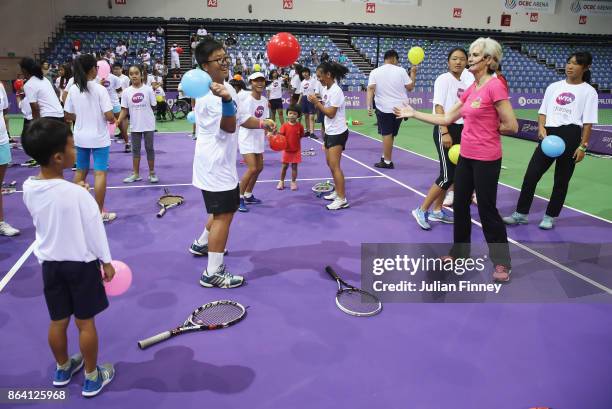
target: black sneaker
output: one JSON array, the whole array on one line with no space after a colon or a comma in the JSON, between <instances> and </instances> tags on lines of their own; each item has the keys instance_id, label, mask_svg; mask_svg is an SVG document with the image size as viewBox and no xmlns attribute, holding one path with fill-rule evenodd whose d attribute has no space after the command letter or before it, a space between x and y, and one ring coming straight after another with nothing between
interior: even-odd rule
<instances>
[{"instance_id":1,"label":"black sneaker","mask_svg":"<svg viewBox=\"0 0 612 409\"><path fill-rule=\"evenodd\" d=\"M314 132L312 133L308 136L312 139L318 140L319 139L317 135Z\"/></svg>"},{"instance_id":2,"label":"black sneaker","mask_svg":"<svg viewBox=\"0 0 612 409\"><path fill-rule=\"evenodd\" d=\"M194 255L199 256L208 256L209 249L207 244L203 245L199 245L197 241L194 241L189 249L189 252ZM228 251L226 248L224 251L224 255L228 255Z\"/></svg>"},{"instance_id":3,"label":"black sneaker","mask_svg":"<svg viewBox=\"0 0 612 409\"><path fill-rule=\"evenodd\" d=\"M382 160L379 162L374 164L375 167L378 168L390 169L394 169L394 165L392 161L388 164L383 160Z\"/></svg>"},{"instance_id":4,"label":"black sneaker","mask_svg":"<svg viewBox=\"0 0 612 409\"><path fill-rule=\"evenodd\" d=\"M125 147L124 152L126 153L130 153L131 151L131 147L129 143L125 145Z\"/></svg>"}]
</instances>

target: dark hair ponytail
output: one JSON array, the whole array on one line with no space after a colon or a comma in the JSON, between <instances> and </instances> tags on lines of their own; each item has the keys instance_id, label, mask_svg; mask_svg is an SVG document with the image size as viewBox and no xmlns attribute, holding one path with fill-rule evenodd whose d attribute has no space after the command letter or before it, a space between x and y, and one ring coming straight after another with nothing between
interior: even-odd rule
<instances>
[{"instance_id":1,"label":"dark hair ponytail","mask_svg":"<svg viewBox=\"0 0 612 409\"><path fill-rule=\"evenodd\" d=\"M568 62L574 57L576 60L577 64L582 66L586 70L583 72L582 81L583 81L589 84L591 83L592 74L589 68L592 63L592 56L589 52L585 51L573 52L568 58L567 61Z\"/></svg>"},{"instance_id":2,"label":"dark hair ponytail","mask_svg":"<svg viewBox=\"0 0 612 409\"><path fill-rule=\"evenodd\" d=\"M320 63L316 70L321 69L323 73L330 73L332 77L337 80L341 80L343 78L348 74L349 70L348 68L336 62L332 61L327 61Z\"/></svg>"},{"instance_id":3,"label":"dark hair ponytail","mask_svg":"<svg viewBox=\"0 0 612 409\"><path fill-rule=\"evenodd\" d=\"M20 62L20 67L26 74L30 76L34 76L42 80L43 79L43 75L41 66L33 59L29 57L24 57Z\"/></svg>"},{"instance_id":4,"label":"dark hair ponytail","mask_svg":"<svg viewBox=\"0 0 612 409\"><path fill-rule=\"evenodd\" d=\"M72 78L72 72L71 65L69 64L63 64L62 67L64 71L64 75L60 77L60 88L64 89L66 86L70 78Z\"/></svg>"},{"instance_id":5,"label":"dark hair ponytail","mask_svg":"<svg viewBox=\"0 0 612 409\"><path fill-rule=\"evenodd\" d=\"M89 54L83 54L77 58L74 62L74 81L75 85L79 88L80 92L88 92L87 84L88 80L87 77L87 73L97 65L96 58Z\"/></svg>"}]
</instances>

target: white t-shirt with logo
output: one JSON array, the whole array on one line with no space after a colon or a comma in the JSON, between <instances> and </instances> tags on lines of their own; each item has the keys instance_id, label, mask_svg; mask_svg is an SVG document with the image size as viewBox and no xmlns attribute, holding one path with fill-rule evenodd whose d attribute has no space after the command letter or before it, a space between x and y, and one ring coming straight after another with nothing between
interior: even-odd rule
<instances>
[{"instance_id":1,"label":"white t-shirt with logo","mask_svg":"<svg viewBox=\"0 0 612 409\"><path fill-rule=\"evenodd\" d=\"M265 149L265 129L248 129L240 126L239 133L239 149L241 154L256 153L263 153ZM245 95L239 95L239 104L241 111L244 111L256 119L265 119L269 118L268 100L263 96L257 101L250 93Z\"/></svg>"},{"instance_id":2,"label":"white t-shirt with logo","mask_svg":"<svg viewBox=\"0 0 612 409\"><path fill-rule=\"evenodd\" d=\"M551 84L546 89L542 103L538 113L546 116L545 127L557 127L565 125L574 124L582 127L584 123L594 124L598 123L598 96L596 91L592 86L585 82L578 84L568 84L565 79Z\"/></svg>"},{"instance_id":3,"label":"white t-shirt with logo","mask_svg":"<svg viewBox=\"0 0 612 409\"><path fill-rule=\"evenodd\" d=\"M294 94L298 94L300 93L299 89L300 91L301 82L298 74L295 74L291 79L290 84L293 89Z\"/></svg>"},{"instance_id":4,"label":"white t-shirt with logo","mask_svg":"<svg viewBox=\"0 0 612 409\"><path fill-rule=\"evenodd\" d=\"M155 130L155 117L152 107L157 105L156 99L152 88L146 85L142 85L138 88L132 86L128 87L123 93L120 107L128 109L130 117L130 127L132 132L147 132Z\"/></svg>"},{"instance_id":5,"label":"white t-shirt with logo","mask_svg":"<svg viewBox=\"0 0 612 409\"><path fill-rule=\"evenodd\" d=\"M116 54L120 56L123 56L127 51L127 49L125 45L121 45L116 47Z\"/></svg>"},{"instance_id":6,"label":"white t-shirt with logo","mask_svg":"<svg viewBox=\"0 0 612 409\"><path fill-rule=\"evenodd\" d=\"M272 81L268 87L269 94L269 98L272 99L278 99L282 98L282 79L278 78L274 80L272 80Z\"/></svg>"},{"instance_id":7,"label":"white t-shirt with logo","mask_svg":"<svg viewBox=\"0 0 612 409\"><path fill-rule=\"evenodd\" d=\"M371 71L369 77L368 86L375 85L375 99L376 108L383 113L393 113L393 108L403 105L408 100L406 86L413 82L404 68L391 64L385 64Z\"/></svg>"},{"instance_id":8,"label":"white t-shirt with logo","mask_svg":"<svg viewBox=\"0 0 612 409\"><path fill-rule=\"evenodd\" d=\"M317 81L316 79L311 77L311 78L307 80L305 79L301 82L300 87L298 93L303 95L303 98L305 98L309 95L313 95L316 91L317 85L316 86Z\"/></svg>"},{"instance_id":9,"label":"white t-shirt with logo","mask_svg":"<svg viewBox=\"0 0 612 409\"><path fill-rule=\"evenodd\" d=\"M67 113L76 114L76 119L74 129L74 138L75 146L83 148L97 148L110 146L110 137L104 113L114 110L109 95L106 89L95 80L87 82L88 92L81 92L77 85L73 85L68 91L68 95L65 104L64 109Z\"/></svg>"},{"instance_id":10,"label":"white t-shirt with logo","mask_svg":"<svg viewBox=\"0 0 612 409\"><path fill-rule=\"evenodd\" d=\"M63 109L50 81L44 76L42 80L37 77L33 76L24 84L24 91L30 103L37 103L40 109L40 117L49 117L64 118Z\"/></svg>"},{"instance_id":11,"label":"white t-shirt with logo","mask_svg":"<svg viewBox=\"0 0 612 409\"><path fill-rule=\"evenodd\" d=\"M459 98L464 91L468 89L469 85L461 80L457 80L452 73L448 72L438 76L434 83L433 108L433 112L435 115L435 105L441 105L445 112L449 112L459 101ZM463 124L463 118L459 118L455 123L458 124Z\"/></svg>"},{"instance_id":12,"label":"white t-shirt with logo","mask_svg":"<svg viewBox=\"0 0 612 409\"><path fill-rule=\"evenodd\" d=\"M9 140L8 131L7 132L5 121L4 122L3 110L9 108L8 97L4 87L0 81L0 145L8 144Z\"/></svg>"},{"instance_id":13,"label":"white t-shirt with logo","mask_svg":"<svg viewBox=\"0 0 612 409\"><path fill-rule=\"evenodd\" d=\"M240 125L249 118L249 114L241 110L239 104L236 116L237 127L235 133L228 133L220 129L222 114L222 99L210 93L196 100L194 111L196 119L197 138L194 155L192 184L199 189L214 192L226 191L235 189L238 184L238 178L236 164L236 159L238 144L238 130ZM232 97L235 103L238 104L237 95L234 89L229 83L225 82L224 85Z\"/></svg>"},{"instance_id":14,"label":"white t-shirt with logo","mask_svg":"<svg viewBox=\"0 0 612 409\"><path fill-rule=\"evenodd\" d=\"M325 108L332 107L337 107L335 118L329 118L326 114L324 118L325 133L329 135L336 135L341 134L348 129L346 122L345 111L345 97L341 88L335 82L329 89L323 85L322 90L322 102Z\"/></svg>"},{"instance_id":15,"label":"white t-shirt with logo","mask_svg":"<svg viewBox=\"0 0 612 409\"><path fill-rule=\"evenodd\" d=\"M122 90L122 91L127 89L130 85L130 81L129 77L123 74L122 74L117 78L119 78ZM120 92L119 95L120 97L122 94L122 92Z\"/></svg>"},{"instance_id":16,"label":"white t-shirt with logo","mask_svg":"<svg viewBox=\"0 0 612 409\"><path fill-rule=\"evenodd\" d=\"M119 97L117 89L121 88L121 81L118 77L111 73L102 81L108 93L113 107L120 105L119 101Z\"/></svg>"}]
</instances>

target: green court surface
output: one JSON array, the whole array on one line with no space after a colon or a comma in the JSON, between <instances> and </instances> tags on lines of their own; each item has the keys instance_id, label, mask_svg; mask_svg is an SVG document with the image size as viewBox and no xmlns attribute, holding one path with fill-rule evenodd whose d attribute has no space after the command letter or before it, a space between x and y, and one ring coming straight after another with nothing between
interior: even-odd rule
<instances>
[{"instance_id":1,"label":"green court surface","mask_svg":"<svg viewBox=\"0 0 612 409\"><path fill-rule=\"evenodd\" d=\"M599 158L588 155L582 162L577 165L571 183L566 201L566 205L612 221L612 187L609 176L612 172L612 160L607 158ZM502 170L500 181L506 184L517 188L521 187L523 177L536 143L512 137L503 137L503 166L507 168ZM432 138L432 126L413 120L403 122L395 142L397 146L437 160L437 154ZM369 118L366 110L347 110L347 118L362 121L365 125L351 126L351 130L379 139L374 118ZM192 125L185 120L179 120L168 122L158 122L157 127L158 132L180 132L191 133ZM539 182L536 194L548 198L551 192L553 183L553 166ZM20 134L22 123L21 117L17 115L11 115L11 134L16 135ZM514 111L519 118L530 119L537 119L537 110L524 110L518 109ZM599 124L612 124L612 110L599 110ZM436 175L432 174L430 180L435 181ZM372 164L380 158L372 157Z\"/></svg>"}]
</instances>

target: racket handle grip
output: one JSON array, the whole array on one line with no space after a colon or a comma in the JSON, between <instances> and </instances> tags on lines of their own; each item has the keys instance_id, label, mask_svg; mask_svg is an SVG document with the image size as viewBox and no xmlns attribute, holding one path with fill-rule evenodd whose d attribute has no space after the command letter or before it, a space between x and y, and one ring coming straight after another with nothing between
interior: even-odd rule
<instances>
[{"instance_id":1,"label":"racket handle grip","mask_svg":"<svg viewBox=\"0 0 612 409\"><path fill-rule=\"evenodd\" d=\"M164 215L166 211L166 207L164 207L158 212L157 217L160 218Z\"/></svg>"},{"instance_id":2,"label":"racket handle grip","mask_svg":"<svg viewBox=\"0 0 612 409\"><path fill-rule=\"evenodd\" d=\"M138 345L140 349L145 349L153 345L163 341L170 338L171 337L171 333L170 331L166 331L164 332L156 335L140 341L138 341Z\"/></svg>"},{"instance_id":3,"label":"racket handle grip","mask_svg":"<svg viewBox=\"0 0 612 409\"><path fill-rule=\"evenodd\" d=\"M339 280L340 279L336 272L335 271L331 266L326 266L325 269L326 272L333 278L337 280Z\"/></svg>"}]
</instances>

